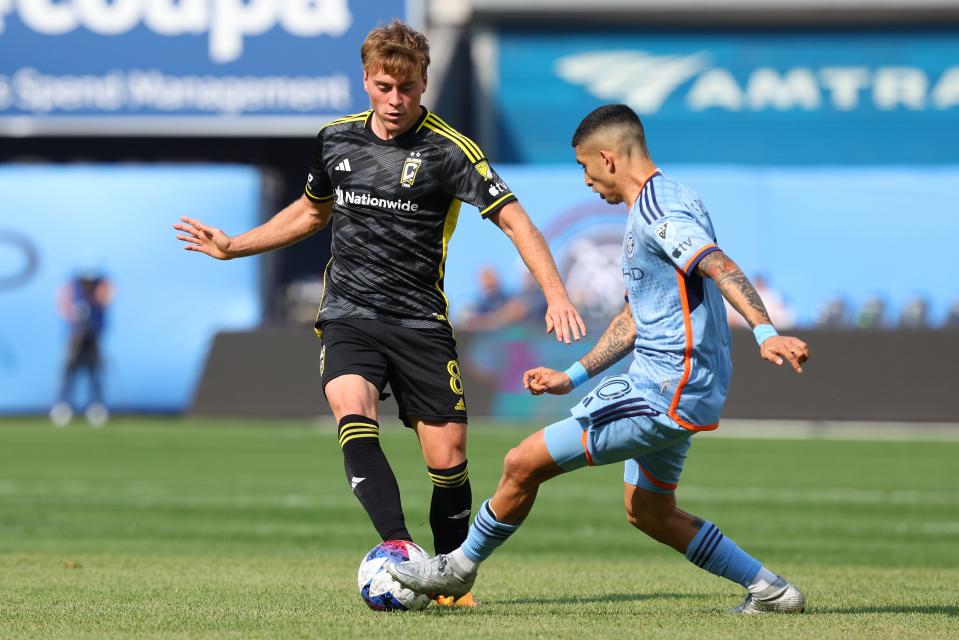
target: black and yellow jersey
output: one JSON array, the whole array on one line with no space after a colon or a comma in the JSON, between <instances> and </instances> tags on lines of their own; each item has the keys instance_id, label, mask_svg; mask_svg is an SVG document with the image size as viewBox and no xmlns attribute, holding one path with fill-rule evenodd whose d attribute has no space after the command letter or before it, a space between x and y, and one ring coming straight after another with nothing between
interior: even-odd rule
<instances>
[{"instance_id":1,"label":"black and yellow jersey","mask_svg":"<svg viewBox=\"0 0 959 640\"><path fill-rule=\"evenodd\" d=\"M327 320L352 317L377 319L413 328L426 328L448 323L448 302L442 289L448 244L457 222L461 201L476 206L481 216L488 216L516 198L492 168L478 145L424 108L420 118L408 132L389 140L380 139L370 128L371 111L340 118L325 125L319 133L304 193L314 202L333 201L332 226L332 256L324 275L324 292L317 318L317 330Z\"/></svg>"}]
</instances>

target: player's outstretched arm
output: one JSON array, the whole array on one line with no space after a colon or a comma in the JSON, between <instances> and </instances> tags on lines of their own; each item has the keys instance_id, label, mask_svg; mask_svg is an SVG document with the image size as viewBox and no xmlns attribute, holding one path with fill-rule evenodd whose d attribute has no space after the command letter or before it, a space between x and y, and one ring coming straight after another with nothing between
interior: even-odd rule
<instances>
[{"instance_id":1,"label":"player's outstretched arm","mask_svg":"<svg viewBox=\"0 0 959 640\"><path fill-rule=\"evenodd\" d=\"M754 329L761 325L773 326L767 311L758 293L737 264L722 251L715 251L702 259L696 269L703 276L712 279L717 285L723 295ZM761 342L760 351L763 358L777 365L781 365L787 360L797 373L802 373L802 364L809 359L809 348L805 342L795 337L772 335Z\"/></svg>"},{"instance_id":2,"label":"player's outstretched arm","mask_svg":"<svg viewBox=\"0 0 959 640\"><path fill-rule=\"evenodd\" d=\"M586 327L579 313L570 301L546 241L520 204L515 201L507 204L499 211L491 215L490 219L511 239L530 272L542 289L548 305L545 321L547 334L555 330L557 340L570 344L571 338L577 340L586 335Z\"/></svg>"},{"instance_id":3,"label":"player's outstretched arm","mask_svg":"<svg viewBox=\"0 0 959 640\"><path fill-rule=\"evenodd\" d=\"M217 259L224 260L258 254L287 246L306 238L326 226L332 211L332 202L313 203L306 196L302 196L263 224L237 236L231 237L221 230L207 225L198 220L188 217L181 217L182 224L174 224L173 229L182 232L175 237L185 243L184 249L203 253Z\"/></svg>"},{"instance_id":4,"label":"player's outstretched arm","mask_svg":"<svg viewBox=\"0 0 959 640\"><path fill-rule=\"evenodd\" d=\"M595 346L584 356L579 361L590 377L600 373L632 351L636 336L636 327L628 303L613 319ZM537 367L524 373L524 387L534 395L548 393L558 395L566 394L574 388L569 374L544 367Z\"/></svg>"}]
</instances>

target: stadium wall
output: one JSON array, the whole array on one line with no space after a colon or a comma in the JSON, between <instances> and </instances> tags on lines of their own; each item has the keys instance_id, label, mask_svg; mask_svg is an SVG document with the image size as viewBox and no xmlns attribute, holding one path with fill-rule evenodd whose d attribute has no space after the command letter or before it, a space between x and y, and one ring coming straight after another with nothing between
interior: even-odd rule
<instances>
[{"instance_id":1,"label":"stadium wall","mask_svg":"<svg viewBox=\"0 0 959 640\"><path fill-rule=\"evenodd\" d=\"M956 378L951 361L941 354L959 352L959 331L859 332L812 330L797 334L810 343L812 357L802 376L775 367L759 358L753 336L747 331L733 332L734 374L724 418L777 419L959 422L959 397L954 390ZM190 413L197 416L301 418L330 414L320 388L320 340L303 327L245 332L221 332L214 340ZM497 335L457 332L468 408L472 416L549 423L567 414L575 396L531 396L522 389L522 371L538 364L562 367L585 349L589 343L567 347L542 334L539 329L517 327ZM380 409L388 421L398 412L391 398Z\"/></svg>"}]
</instances>

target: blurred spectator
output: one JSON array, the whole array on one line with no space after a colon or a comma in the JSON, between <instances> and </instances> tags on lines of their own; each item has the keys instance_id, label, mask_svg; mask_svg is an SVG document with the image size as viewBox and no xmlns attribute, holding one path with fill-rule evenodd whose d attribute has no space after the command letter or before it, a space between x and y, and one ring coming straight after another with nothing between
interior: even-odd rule
<instances>
[{"instance_id":1,"label":"blurred spectator","mask_svg":"<svg viewBox=\"0 0 959 640\"><path fill-rule=\"evenodd\" d=\"M929 310L928 303L924 297L917 296L907 301L903 307L899 323L899 328L906 329L929 328Z\"/></svg>"},{"instance_id":2,"label":"blurred spectator","mask_svg":"<svg viewBox=\"0 0 959 640\"><path fill-rule=\"evenodd\" d=\"M959 328L959 298L952 303L949 309L945 320L944 327L951 328Z\"/></svg>"},{"instance_id":3,"label":"blurred spectator","mask_svg":"<svg viewBox=\"0 0 959 640\"><path fill-rule=\"evenodd\" d=\"M859 312L856 321L856 327L863 329L879 329L885 327L886 302L880 295L874 295L866 300Z\"/></svg>"},{"instance_id":4,"label":"blurred spectator","mask_svg":"<svg viewBox=\"0 0 959 640\"><path fill-rule=\"evenodd\" d=\"M511 300L503 289L499 275L493 267L483 266L478 273L478 281L480 292L479 297L469 305L460 315L458 323L461 329L476 331L486 331L495 329L518 319L514 317L515 309L510 309L506 304Z\"/></svg>"},{"instance_id":5,"label":"blurred spectator","mask_svg":"<svg viewBox=\"0 0 959 640\"><path fill-rule=\"evenodd\" d=\"M849 311L845 299L840 296L836 296L827 300L820 309L816 319L816 327L829 329L846 328L848 324Z\"/></svg>"},{"instance_id":6,"label":"blurred spectator","mask_svg":"<svg viewBox=\"0 0 959 640\"><path fill-rule=\"evenodd\" d=\"M788 306L782 295L770 287L764 275L756 274L750 280L762 300L771 321L774 326L780 329L787 329L795 326L795 313L792 308ZM732 307L724 298L727 311L727 319L730 327L739 327L748 328L748 324L741 314Z\"/></svg>"},{"instance_id":7,"label":"blurred spectator","mask_svg":"<svg viewBox=\"0 0 959 640\"><path fill-rule=\"evenodd\" d=\"M112 300L114 292L113 286L99 268L87 267L78 270L73 278L60 289L58 296L58 311L69 324L70 332L64 370L57 401L51 409L50 418L57 427L65 426L72 420L75 406L72 400L75 383L81 372L86 372L89 379L90 397L85 409L85 417L92 426L102 426L109 419L109 412L104 401L102 383L103 362L100 346L101 337L105 326L106 310Z\"/></svg>"}]
</instances>

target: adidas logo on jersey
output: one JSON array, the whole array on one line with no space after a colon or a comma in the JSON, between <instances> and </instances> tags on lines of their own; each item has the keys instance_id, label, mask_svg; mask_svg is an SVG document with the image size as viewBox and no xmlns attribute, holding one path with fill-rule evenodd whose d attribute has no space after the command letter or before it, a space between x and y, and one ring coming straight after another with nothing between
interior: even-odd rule
<instances>
[{"instance_id":1,"label":"adidas logo on jersey","mask_svg":"<svg viewBox=\"0 0 959 640\"><path fill-rule=\"evenodd\" d=\"M344 158L341 162L337 164L334 168L337 171L351 172L352 170L350 163L348 158Z\"/></svg>"}]
</instances>

